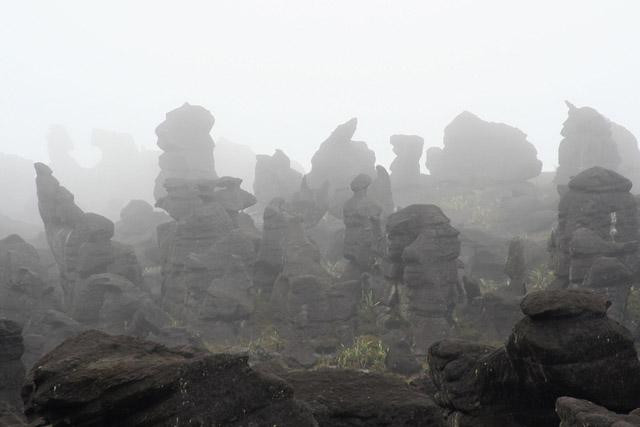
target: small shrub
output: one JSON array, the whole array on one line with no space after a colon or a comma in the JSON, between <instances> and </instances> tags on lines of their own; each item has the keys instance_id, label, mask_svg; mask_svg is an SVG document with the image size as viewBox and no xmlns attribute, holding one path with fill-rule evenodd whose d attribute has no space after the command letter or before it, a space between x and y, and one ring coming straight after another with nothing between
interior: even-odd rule
<instances>
[{"instance_id":1,"label":"small shrub","mask_svg":"<svg viewBox=\"0 0 640 427\"><path fill-rule=\"evenodd\" d=\"M360 369L380 371L385 370L385 360L388 350L379 338L369 335L363 335L356 338L352 346L347 347L343 346L336 358L337 367L351 369Z\"/></svg>"},{"instance_id":2,"label":"small shrub","mask_svg":"<svg viewBox=\"0 0 640 427\"><path fill-rule=\"evenodd\" d=\"M528 277L529 291L537 291L546 289L551 283L555 278L554 272L546 266L548 265L543 264L529 271Z\"/></svg>"},{"instance_id":3,"label":"small shrub","mask_svg":"<svg viewBox=\"0 0 640 427\"><path fill-rule=\"evenodd\" d=\"M284 348L285 342L280 335L277 329L273 326L267 326L262 331L259 337L251 341L248 346L250 352L265 351L269 353L281 352Z\"/></svg>"}]
</instances>

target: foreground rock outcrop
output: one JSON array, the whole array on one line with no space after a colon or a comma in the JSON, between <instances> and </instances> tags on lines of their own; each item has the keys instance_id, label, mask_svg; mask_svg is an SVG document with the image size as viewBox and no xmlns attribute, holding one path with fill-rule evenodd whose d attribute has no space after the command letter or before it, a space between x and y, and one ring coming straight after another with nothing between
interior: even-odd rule
<instances>
[{"instance_id":1,"label":"foreground rock outcrop","mask_svg":"<svg viewBox=\"0 0 640 427\"><path fill-rule=\"evenodd\" d=\"M214 355L190 348L170 349L160 345L124 336L110 336L97 331L89 331L67 341L41 359L30 373L23 391L26 415L31 422L41 425L99 426L103 425L134 426L209 426L216 425L245 426L256 425L311 426L317 425L308 409L293 399L293 390L282 380L259 373L248 367L246 357L223 354Z\"/></svg>"},{"instance_id":2,"label":"foreground rock outcrop","mask_svg":"<svg viewBox=\"0 0 640 427\"><path fill-rule=\"evenodd\" d=\"M640 409L637 409L628 414L618 414L586 400L571 398L573 397L560 397L556 403L556 411L561 421L559 427L581 427L585 426L596 427L629 427L640 426Z\"/></svg>"},{"instance_id":3,"label":"foreground rock outcrop","mask_svg":"<svg viewBox=\"0 0 640 427\"><path fill-rule=\"evenodd\" d=\"M436 389L435 400L449 412L447 418L461 426L558 426L558 420L554 410L557 397L568 396L589 400L614 411L626 413L640 406L640 363L631 334L620 324L605 315L610 302L602 295L589 290L555 290L529 293L522 301L521 308L526 317L517 323L505 347L498 348L457 340L447 340L437 343L429 349L429 364Z\"/></svg>"}]
</instances>

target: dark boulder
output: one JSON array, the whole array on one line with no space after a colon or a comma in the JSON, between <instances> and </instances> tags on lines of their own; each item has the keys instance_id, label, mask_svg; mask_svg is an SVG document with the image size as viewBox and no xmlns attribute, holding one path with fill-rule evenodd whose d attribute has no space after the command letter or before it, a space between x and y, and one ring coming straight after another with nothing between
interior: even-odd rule
<instances>
[{"instance_id":1,"label":"dark boulder","mask_svg":"<svg viewBox=\"0 0 640 427\"><path fill-rule=\"evenodd\" d=\"M216 355L187 348L170 349L160 345L126 336L110 336L97 331L89 331L68 340L41 359L30 373L23 391L26 415L30 421L39 420L42 424L84 426L116 425L121 426L173 426L218 425L240 426L259 425L312 426L316 424L308 410L293 399L293 390L282 380L259 373L248 367L246 357L223 354Z\"/></svg>"},{"instance_id":2,"label":"dark boulder","mask_svg":"<svg viewBox=\"0 0 640 427\"><path fill-rule=\"evenodd\" d=\"M440 408L433 401L430 397L409 386L400 378L385 374L371 373L340 369L320 369L312 371L295 371L278 374L293 387L296 398L306 403L311 409L320 426L335 427L377 426L419 426L430 427L445 426Z\"/></svg>"}]
</instances>

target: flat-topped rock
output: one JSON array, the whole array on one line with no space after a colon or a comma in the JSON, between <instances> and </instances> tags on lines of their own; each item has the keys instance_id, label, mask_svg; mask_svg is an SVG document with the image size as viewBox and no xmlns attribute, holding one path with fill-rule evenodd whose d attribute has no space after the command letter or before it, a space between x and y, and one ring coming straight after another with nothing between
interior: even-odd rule
<instances>
[{"instance_id":1,"label":"flat-topped rock","mask_svg":"<svg viewBox=\"0 0 640 427\"><path fill-rule=\"evenodd\" d=\"M593 291L584 289L565 289L561 290L550 290L533 292L524 297L520 305L523 313L533 319L546 319L566 317L575 317L585 314L589 314L597 316L605 316L610 303L606 297Z\"/></svg>"},{"instance_id":2,"label":"flat-topped rock","mask_svg":"<svg viewBox=\"0 0 640 427\"><path fill-rule=\"evenodd\" d=\"M594 166L580 173L571 179L568 184L570 189L583 192L596 193L621 192L627 192L631 190L632 186L632 182L615 171L598 166Z\"/></svg>"}]
</instances>

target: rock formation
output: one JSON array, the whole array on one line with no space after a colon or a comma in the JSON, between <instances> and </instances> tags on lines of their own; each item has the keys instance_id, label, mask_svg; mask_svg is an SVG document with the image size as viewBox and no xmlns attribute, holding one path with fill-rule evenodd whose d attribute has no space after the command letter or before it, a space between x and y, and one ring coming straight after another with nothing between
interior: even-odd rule
<instances>
[{"instance_id":1,"label":"rock formation","mask_svg":"<svg viewBox=\"0 0 640 427\"><path fill-rule=\"evenodd\" d=\"M432 377L437 390L435 400L446 410L449 421L464 425L554 426L559 424L554 410L556 398L567 395L588 400L618 412L628 412L640 406L640 365L630 332L617 322L606 317L606 313L609 303L604 296L589 290L533 291L522 300L521 307L526 317L517 323L505 347L495 347L457 340L445 340L430 347L428 359Z\"/></svg>"},{"instance_id":2,"label":"rock formation","mask_svg":"<svg viewBox=\"0 0 640 427\"><path fill-rule=\"evenodd\" d=\"M264 155L256 155L255 180L253 184L253 190L255 195L259 202L266 204L275 198L282 198L286 200L291 200L292 196L299 190L302 179L302 174L291 167L291 162L284 152L278 149L272 156Z\"/></svg>"},{"instance_id":3,"label":"rock formation","mask_svg":"<svg viewBox=\"0 0 640 427\"><path fill-rule=\"evenodd\" d=\"M316 426L312 413L293 399L293 391L284 381L255 372L248 366L246 357L223 354L215 355L191 348L170 349L160 345L124 336L111 336L95 331L88 331L65 342L40 360L30 373L23 391L25 402L25 412L30 422L57 425L118 425L123 427L144 425L167 426L216 425L283 425Z\"/></svg>"},{"instance_id":4,"label":"rock formation","mask_svg":"<svg viewBox=\"0 0 640 427\"><path fill-rule=\"evenodd\" d=\"M542 164L537 158L536 148L527 140L526 134L518 129L502 123L487 122L467 111L459 115L445 128L443 148L432 147L427 150L427 166L434 180L441 182L451 182L476 188L488 185L523 182L540 174Z\"/></svg>"},{"instance_id":5,"label":"rock formation","mask_svg":"<svg viewBox=\"0 0 640 427\"><path fill-rule=\"evenodd\" d=\"M159 159L160 173L156 180L154 195L157 200L166 195L166 189L165 181L170 178L191 179L216 179L213 153L214 143L210 133L215 121L210 112L201 106L194 106L186 103L180 107L167 113L166 118L156 129L156 134L158 138L157 145L163 152Z\"/></svg>"},{"instance_id":6,"label":"rock formation","mask_svg":"<svg viewBox=\"0 0 640 427\"><path fill-rule=\"evenodd\" d=\"M344 255L359 271L367 271L371 269L379 258L383 256L384 244L381 223L382 208L367 195L367 190L373 181L368 175L360 174L351 181L351 189L354 195L344 204L343 215L345 226Z\"/></svg>"},{"instance_id":7,"label":"rock formation","mask_svg":"<svg viewBox=\"0 0 640 427\"><path fill-rule=\"evenodd\" d=\"M322 264L320 250L308 240L305 234L301 217L292 214L288 221L284 244L284 261L282 271L275 282L271 296L271 305L276 315L276 322L287 343L286 353L303 366L312 366L316 361L318 356L324 353L332 353L341 344L351 344L354 335L356 311L362 293L360 281L354 280L337 283Z\"/></svg>"},{"instance_id":8,"label":"rock formation","mask_svg":"<svg viewBox=\"0 0 640 427\"><path fill-rule=\"evenodd\" d=\"M61 186L49 167L41 163L35 163L36 181L39 209L45 228L48 243L59 269L62 288L64 292L64 301L66 309L73 309L78 288L82 288L84 280L93 274L106 273L119 274L135 283L139 283L141 272L133 248L111 240L114 234L114 223L98 214L84 212L74 203L74 197L65 187Z\"/></svg>"},{"instance_id":9,"label":"rock formation","mask_svg":"<svg viewBox=\"0 0 640 427\"><path fill-rule=\"evenodd\" d=\"M560 420L560 427L580 427L584 426L605 427L629 427L640 426L640 409L636 409L628 414L618 414L586 400L563 396L556 401L556 412Z\"/></svg>"},{"instance_id":10,"label":"rock formation","mask_svg":"<svg viewBox=\"0 0 640 427\"><path fill-rule=\"evenodd\" d=\"M253 278L253 282L255 287L266 294L270 294L271 290L276 279L282 270L284 262L284 242L286 235L288 215L285 211L285 201L281 198L274 198L264 210L263 219L263 232L259 250L255 264Z\"/></svg>"},{"instance_id":11,"label":"rock formation","mask_svg":"<svg viewBox=\"0 0 640 427\"><path fill-rule=\"evenodd\" d=\"M423 153L424 141L422 137L415 135L391 135L390 142L393 147L393 152L397 155L390 166L392 186L395 189L418 186L421 184L420 159Z\"/></svg>"},{"instance_id":12,"label":"rock formation","mask_svg":"<svg viewBox=\"0 0 640 427\"><path fill-rule=\"evenodd\" d=\"M120 221L115 224L115 231L114 238L119 242L132 246L135 250L137 258L143 266L151 266L160 264L158 250L158 244L156 230L159 225L170 221L170 217L164 213L159 211L154 211L153 207L145 201L141 200L131 200L122 210L120 214Z\"/></svg>"},{"instance_id":13,"label":"rock formation","mask_svg":"<svg viewBox=\"0 0 640 427\"><path fill-rule=\"evenodd\" d=\"M638 142L635 136L626 128L614 122L610 122L611 136L615 143L620 159L620 163L616 171L631 180L635 187L640 187L640 151L638 147Z\"/></svg>"},{"instance_id":14,"label":"rock formation","mask_svg":"<svg viewBox=\"0 0 640 427\"><path fill-rule=\"evenodd\" d=\"M6 402L17 408L22 408L22 403L20 397L20 391L24 380L25 372L21 359L24 349L21 326L14 322L9 320L0 318L0 402Z\"/></svg>"},{"instance_id":15,"label":"rock formation","mask_svg":"<svg viewBox=\"0 0 640 427\"><path fill-rule=\"evenodd\" d=\"M435 405L430 397L409 386L402 380L389 375L341 369L320 369L311 371L299 371L276 373L292 386L295 397L308 405L311 409L320 426L342 425L347 426L369 425L410 426L442 426L443 418L439 407Z\"/></svg>"},{"instance_id":16,"label":"rock formation","mask_svg":"<svg viewBox=\"0 0 640 427\"><path fill-rule=\"evenodd\" d=\"M187 322L191 326L202 333L206 332L221 339L233 336L239 322L246 318L252 310L252 305L248 300L256 248L255 237L244 229L246 215L241 211L255 203L255 197L240 188L241 179L223 177L215 180L188 180L172 179L167 181L166 186L168 195L159 200L159 205L176 220L159 226L158 233L161 248L162 270L162 305L172 315Z\"/></svg>"},{"instance_id":17,"label":"rock formation","mask_svg":"<svg viewBox=\"0 0 640 427\"><path fill-rule=\"evenodd\" d=\"M629 276L624 280L612 281L602 277L604 270L621 273L627 270L627 275L635 277L639 266L637 207L634 197L630 194L631 182L615 172L599 167L593 167L582 172L569 181L568 190L562 197L559 206L557 228L552 235L551 247L557 281L563 286L591 287L600 288L608 294L614 304L612 316L619 320L623 319L624 308L631 281ZM614 257L620 264L609 265L615 260L599 259L602 257Z\"/></svg>"},{"instance_id":18,"label":"rock formation","mask_svg":"<svg viewBox=\"0 0 640 427\"><path fill-rule=\"evenodd\" d=\"M523 239L516 237L509 242L508 253L504 270L506 275L509 277L509 283L507 289L513 294L520 295L526 293L526 280L527 268L525 256L525 248Z\"/></svg>"},{"instance_id":19,"label":"rock formation","mask_svg":"<svg viewBox=\"0 0 640 427\"><path fill-rule=\"evenodd\" d=\"M559 185L564 185L581 172L595 166L613 170L617 170L621 160L615 141L612 137L610 121L594 109L590 107L583 107L579 108L565 100L568 109L568 118L564 123L561 132L563 138L559 145L558 156L558 165L555 181Z\"/></svg>"},{"instance_id":20,"label":"rock formation","mask_svg":"<svg viewBox=\"0 0 640 427\"><path fill-rule=\"evenodd\" d=\"M312 166L311 170L306 176L308 185L312 188L320 188L325 181L329 183L330 201L330 213L339 218L345 201L349 198L351 194L349 186L354 177L362 173L366 174L373 178L376 176L375 165L375 153L367 147L366 143L352 140L357 124L357 119L353 118L337 127L327 139L320 146L312 158L311 162Z\"/></svg>"},{"instance_id":21,"label":"rock formation","mask_svg":"<svg viewBox=\"0 0 640 427\"><path fill-rule=\"evenodd\" d=\"M457 298L458 279L456 262L460 252L460 243L457 230L451 226L449 220L436 205L411 205L391 215L388 219L386 226L388 241L388 260L390 265L386 274L390 279L400 281L400 301L401 311L412 328L415 349L418 354L425 354L428 347L434 342L446 336L451 326L451 314Z\"/></svg>"}]
</instances>

